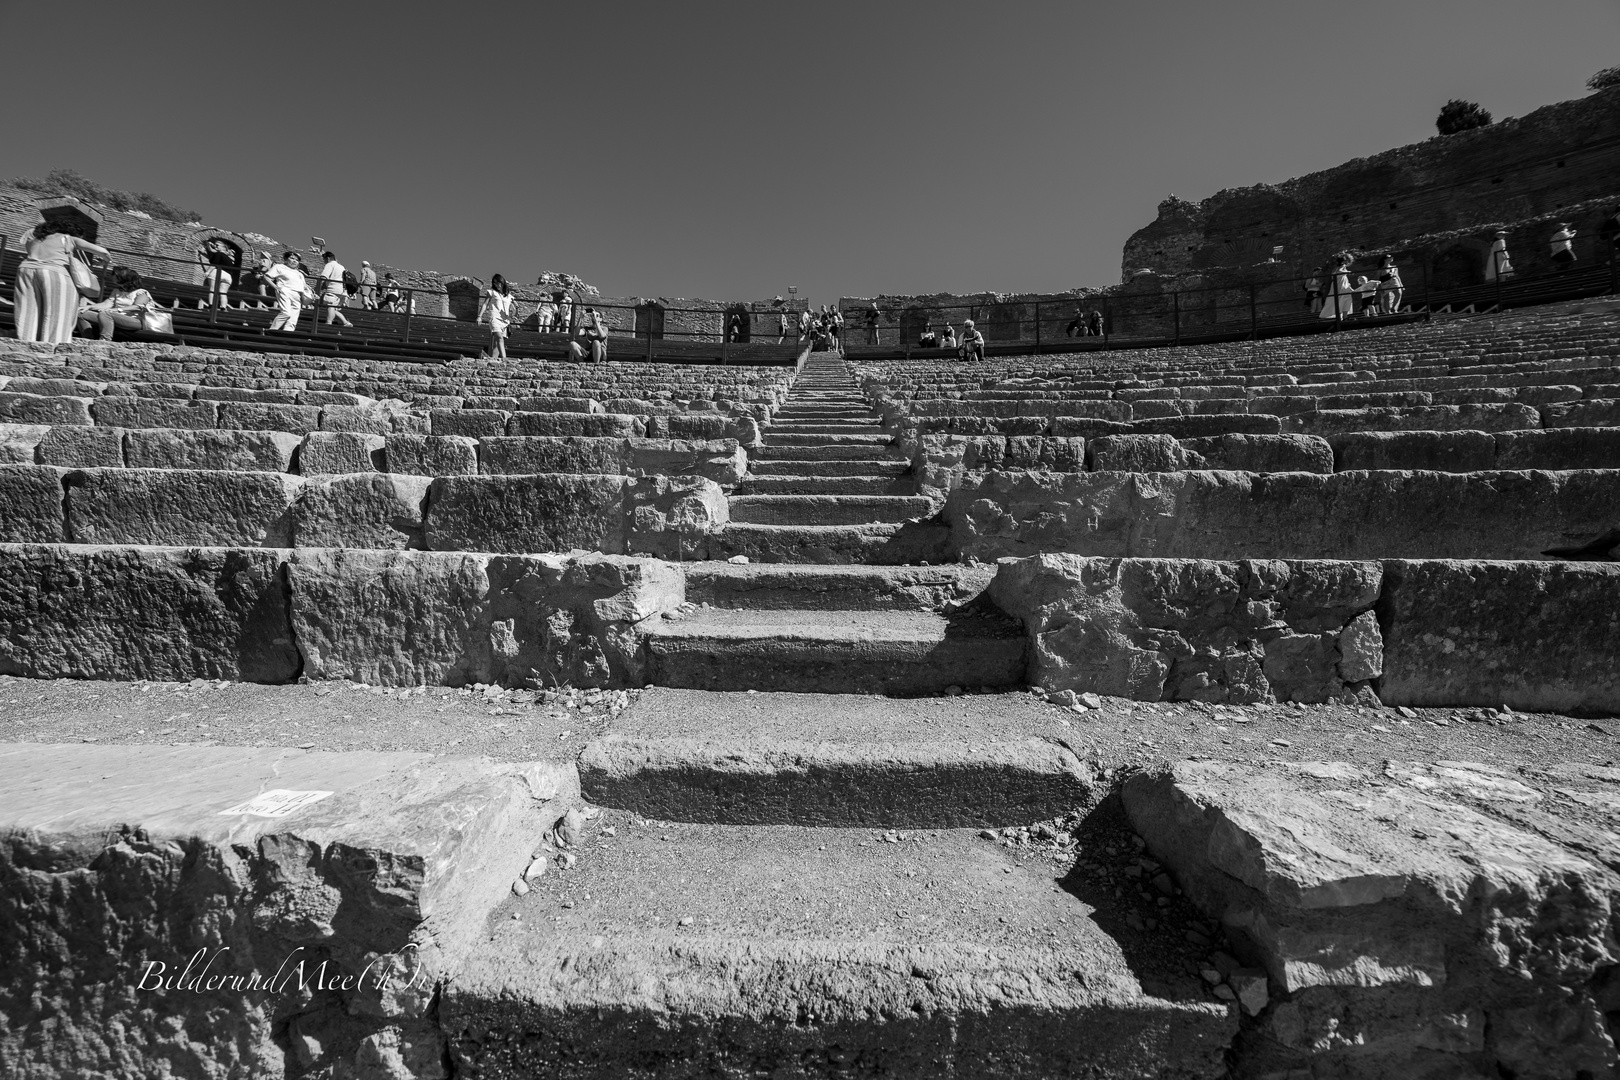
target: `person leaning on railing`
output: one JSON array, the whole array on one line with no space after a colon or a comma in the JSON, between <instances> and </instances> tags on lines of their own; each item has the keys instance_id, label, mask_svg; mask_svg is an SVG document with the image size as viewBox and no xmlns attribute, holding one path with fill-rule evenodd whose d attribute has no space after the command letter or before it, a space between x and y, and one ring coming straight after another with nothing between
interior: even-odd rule
<instances>
[{"instance_id":1,"label":"person leaning on railing","mask_svg":"<svg viewBox=\"0 0 1620 1080\"><path fill-rule=\"evenodd\" d=\"M115 328L130 331L143 330L142 313L159 307L152 296L142 285L143 280L140 274L131 268L120 266L114 268L111 274L112 286L109 296L103 300L86 306L80 311L77 320L77 329L84 331L97 330L97 337L103 340L112 340Z\"/></svg>"},{"instance_id":2,"label":"person leaning on railing","mask_svg":"<svg viewBox=\"0 0 1620 1080\"><path fill-rule=\"evenodd\" d=\"M69 269L71 260L83 254L108 258L110 254L107 249L71 234L63 223L47 220L22 237L26 251L17 271L14 286L15 324L17 340L61 344L71 340L79 309L79 293Z\"/></svg>"}]
</instances>

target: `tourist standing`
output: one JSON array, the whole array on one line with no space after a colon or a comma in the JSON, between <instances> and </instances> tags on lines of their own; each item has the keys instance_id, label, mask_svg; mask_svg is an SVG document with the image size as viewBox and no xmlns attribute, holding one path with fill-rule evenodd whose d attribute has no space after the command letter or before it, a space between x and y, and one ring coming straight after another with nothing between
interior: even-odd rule
<instances>
[{"instance_id":1,"label":"tourist standing","mask_svg":"<svg viewBox=\"0 0 1620 1080\"><path fill-rule=\"evenodd\" d=\"M779 334L777 344L782 345L790 330L790 321L788 309L784 306L784 302L778 296L772 303L779 308L778 313Z\"/></svg>"},{"instance_id":2,"label":"tourist standing","mask_svg":"<svg viewBox=\"0 0 1620 1080\"><path fill-rule=\"evenodd\" d=\"M1573 248L1573 241L1577 232L1569 222L1562 222L1550 240L1551 258L1557 270L1561 272L1569 269L1577 261Z\"/></svg>"},{"instance_id":3,"label":"tourist standing","mask_svg":"<svg viewBox=\"0 0 1620 1080\"><path fill-rule=\"evenodd\" d=\"M880 318L880 313L877 305L874 301L869 307L866 314L868 345L877 345L879 341L879 335L878 326Z\"/></svg>"},{"instance_id":4,"label":"tourist standing","mask_svg":"<svg viewBox=\"0 0 1620 1080\"><path fill-rule=\"evenodd\" d=\"M1598 234L1608 261L1613 262L1620 253L1620 206L1617 206L1600 226Z\"/></svg>"},{"instance_id":5,"label":"tourist standing","mask_svg":"<svg viewBox=\"0 0 1620 1080\"><path fill-rule=\"evenodd\" d=\"M359 283L358 291L361 308L365 310L376 310L378 306L377 299L377 289L378 279L372 266L368 260L362 260L362 269L358 277Z\"/></svg>"},{"instance_id":6,"label":"tourist standing","mask_svg":"<svg viewBox=\"0 0 1620 1080\"><path fill-rule=\"evenodd\" d=\"M250 272L256 285L259 299L256 306L261 310L267 309L266 301L274 295L274 287L268 275L276 263L268 251L258 251L255 267ZM248 283L244 280L244 289Z\"/></svg>"},{"instance_id":7,"label":"tourist standing","mask_svg":"<svg viewBox=\"0 0 1620 1080\"><path fill-rule=\"evenodd\" d=\"M513 299L509 285L503 275L497 273L492 276L490 286L483 292L479 321L487 326L490 332L490 341L481 354L485 358L507 359L505 343L513 307Z\"/></svg>"},{"instance_id":8,"label":"tourist standing","mask_svg":"<svg viewBox=\"0 0 1620 1080\"><path fill-rule=\"evenodd\" d=\"M963 324L960 349L960 358L965 361L984 360L984 337L975 327L973 319L966 319Z\"/></svg>"},{"instance_id":9,"label":"tourist standing","mask_svg":"<svg viewBox=\"0 0 1620 1080\"><path fill-rule=\"evenodd\" d=\"M837 353L841 358L844 354L843 335L843 328L845 324L845 320L840 310L836 307L831 310L830 319L830 332L833 344Z\"/></svg>"},{"instance_id":10,"label":"tourist standing","mask_svg":"<svg viewBox=\"0 0 1620 1080\"><path fill-rule=\"evenodd\" d=\"M14 291L16 337L22 341L60 344L71 340L79 309L79 293L70 271L70 260L85 255L111 257L107 249L68 233L62 224L47 220L24 237L25 249L24 258L17 270Z\"/></svg>"},{"instance_id":11,"label":"tourist standing","mask_svg":"<svg viewBox=\"0 0 1620 1080\"><path fill-rule=\"evenodd\" d=\"M333 252L326 250L323 254L324 264L319 276L321 282L320 305L325 308L324 321L328 326L338 322L347 327L352 327L352 323L341 313L346 301L346 293L344 277L346 269L336 258Z\"/></svg>"},{"instance_id":12,"label":"tourist standing","mask_svg":"<svg viewBox=\"0 0 1620 1080\"><path fill-rule=\"evenodd\" d=\"M1399 270L1393 256L1386 256L1381 270L1377 296L1380 312L1384 314L1394 314L1399 312L1404 295L1404 287Z\"/></svg>"},{"instance_id":13,"label":"tourist standing","mask_svg":"<svg viewBox=\"0 0 1620 1080\"><path fill-rule=\"evenodd\" d=\"M263 277L274 290L277 313L268 328L272 331L296 331L303 301L311 293L307 280L301 269L301 257L294 251L285 251L282 257L283 263L269 266Z\"/></svg>"},{"instance_id":14,"label":"tourist standing","mask_svg":"<svg viewBox=\"0 0 1620 1080\"><path fill-rule=\"evenodd\" d=\"M1311 311L1312 315L1318 315L1321 309L1322 301L1322 283L1319 270L1305 281L1304 286L1306 307Z\"/></svg>"},{"instance_id":15,"label":"tourist standing","mask_svg":"<svg viewBox=\"0 0 1620 1080\"><path fill-rule=\"evenodd\" d=\"M1494 239L1489 251L1485 269L1485 281L1492 282L1510 277L1514 272L1507 249L1507 230L1500 230L1495 233Z\"/></svg>"},{"instance_id":16,"label":"tourist standing","mask_svg":"<svg viewBox=\"0 0 1620 1080\"><path fill-rule=\"evenodd\" d=\"M1341 320L1353 314L1355 307L1355 294L1349 278L1349 256L1340 256L1335 259L1335 267L1328 276L1328 294L1323 298L1323 302L1318 314L1319 318Z\"/></svg>"},{"instance_id":17,"label":"tourist standing","mask_svg":"<svg viewBox=\"0 0 1620 1080\"><path fill-rule=\"evenodd\" d=\"M205 254L206 264L202 279L202 283L206 291L206 298L198 303L199 308L216 308L229 309L228 293L233 282L232 276L224 269L225 257L218 252L210 251Z\"/></svg>"}]
</instances>

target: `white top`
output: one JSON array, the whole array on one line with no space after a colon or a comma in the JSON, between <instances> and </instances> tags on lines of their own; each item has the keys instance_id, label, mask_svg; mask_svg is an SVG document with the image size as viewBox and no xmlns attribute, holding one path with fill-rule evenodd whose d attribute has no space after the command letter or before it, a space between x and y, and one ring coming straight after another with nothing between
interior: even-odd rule
<instances>
[{"instance_id":1,"label":"white top","mask_svg":"<svg viewBox=\"0 0 1620 1080\"><path fill-rule=\"evenodd\" d=\"M494 332L504 332L510 323L514 296L491 289L485 291L484 300L483 320Z\"/></svg>"},{"instance_id":2,"label":"white top","mask_svg":"<svg viewBox=\"0 0 1620 1080\"><path fill-rule=\"evenodd\" d=\"M1572 251L1572 241L1575 235L1574 229L1561 229L1551 237L1551 253L1555 254L1561 251Z\"/></svg>"},{"instance_id":3,"label":"white top","mask_svg":"<svg viewBox=\"0 0 1620 1080\"><path fill-rule=\"evenodd\" d=\"M319 275L321 280L323 293L344 292L342 278L346 268L336 260L332 260L324 265Z\"/></svg>"},{"instance_id":4,"label":"white top","mask_svg":"<svg viewBox=\"0 0 1620 1080\"><path fill-rule=\"evenodd\" d=\"M301 297L307 293L309 288L304 274L284 264L277 263L263 274L276 290L278 299L293 299Z\"/></svg>"}]
</instances>

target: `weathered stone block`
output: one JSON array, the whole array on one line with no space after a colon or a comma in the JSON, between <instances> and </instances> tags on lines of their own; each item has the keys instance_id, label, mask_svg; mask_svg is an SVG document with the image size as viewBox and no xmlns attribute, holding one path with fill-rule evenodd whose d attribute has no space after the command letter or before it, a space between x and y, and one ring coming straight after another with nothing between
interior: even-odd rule
<instances>
[{"instance_id":1,"label":"weathered stone block","mask_svg":"<svg viewBox=\"0 0 1620 1080\"><path fill-rule=\"evenodd\" d=\"M298 392L290 390L264 389L229 386L210 386L206 385L196 388L195 397L200 400L211 400L225 402L241 402L263 404L297 404Z\"/></svg>"},{"instance_id":2,"label":"weathered stone block","mask_svg":"<svg viewBox=\"0 0 1620 1080\"><path fill-rule=\"evenodd\" d=\"M124 445L125 464L133 468L199 470L288 472L302 439L289 432L257 431L158 429L137 429L126 434Z\"/></svg>"},{"instance_id":3,"label":"weathered stone block","mask_svg":"<svg viewBox=\"0 0 1620 1080\"><path fill-rule=\"evenodd\" d=\"M225 402L220 404L218 427L229 429L283 431L301 435L320 430L322 409L316 406L304 406L289 404L264 404L240 402Z\"/></svg>"},{"instance_id":4,"label":"weathered stone block","mask_svg":"<svg viewBox=\"0 0 1620 1080\"><path fill-rule=\"evenodd\" d=\"M93 423L91 411L92 398L0 391L0 420L8 423L37 424L59 426L73 425L82 426Z\"/></svg>"},{"instance_id":5,"label":"weathered stone block","mask_svg":"<svg viewBox=\"0 0 1620 1080\"><path fill-rule=\"evenodd\" d=\"M1539 469L1547 470L1600 469L1620 469L1620 427L1552 427L1542 430L1494 433L1497 444L1496 468L1507 470Z\"/></svg>"},{"instance_id":6,"label":"weathered stone block","mask_svg":"<svg viewBox=\"0 0 1620 1080\"><path fill-rule=\"evenodd\" d=\"M49 425L31 424L8 424L0 424L0 464L38 464L37 445L52 429Z\"/></svg>"},{"instance_id":7,"label":"weathered stone block","mask_svg":"<svg viewBox=\"0 0 1620 1080\"><path fill-rule=\"evenodd\" d=\"M125 431L117 428L90 426L54 426L40 441L36 449L37 459L40 464L71 468L122 467L126 464L124 449Z\"/></svg>"},{"instance_id":8,"label":"weathered stone block","mask_svg":"<svg viewBox=\"0 0 1620 1080\"><path fill-rule=\"evenodd\" d=\"M1263 435L1229 434L1218 436L1183 440L1182 446L1189 456L1189 467L1199 469L1256 472L1295 472L1330 473L1334 471L1334 453L1331 444L1319 437L1300 435Z\"/></svg>"},{"instance_id":9,"label":"weathered stone block","mask_svg":"<svg viewBox=\"0 0 1620 1080\"><path fill-rule=\"evenodd\" d=\"M1424 470L1459 473L1496 469L1496 441L1491 434L1481 431L1365 431L1331 436L1329 440L1334 450L1336 471L1369 470Z\"/></svg>"},{"instance_id":10,"label":"weathered stone block","mask_svg":"<svg viewBox=\"0 0 1620 1080\"><path fill-rule=\"evenodd\" d=\"M130 429L155 428L207 429L219 427L219 403L214 401L191 401L174 398L108 397L95 401L93 411L96 424Z\"/></svg>"},{"instance_id":11,"label":"weathered stone block","mask_svg":"<svg viewBox=\"0 0 1620 1080\"><path fill-rule=\"evenodd\" d=\"M1090 441L1087 456L1087 468L1094 471L1135 472L1159 472L1180 470L1188 467L1188 457L1178 441L1169 435L1112 435Z\"/></svg>"},{"instance_id":12,"label":"weathered stone block","mask_svg":"<svg viewBox=\"0 0 1620 1080\"><path fill-rule=\"evenodd\" d=\"M556 412L586 414L598 414L603 412L602 404L593 399L587 398L539 395L518 399L515 403L515 410L526 412Z\"/></svg>"},{"instance_id":13,"label":"weathered stone block","mask_svg":"<svg viewBox=\"0 0 1620 1080\"><path fill-rule=\"evenodd\" d=\"M633 481L626 489L626 551L637 554L649 554L664 558L689 559L705 557L707 536L729 523L729 504L723 489L712 480L701 477L644 476Z\"/></svg>"},{"instance_id":14,"label":"weathered stone block","mask_svg":"<svg viewBox=\"0 0 1620 1080\"><path fill-rule=\"evenodd\" d=\"M430 476L469 475L478 473L477 441L466 436L388 435L386 442L386 463L389 471L399 474Z\"/></svg>"},{"instance_id":15,"label":"weathered stone block","mask_svg":"<svg viewBox=\"0 0 1620 1080\"><path fill-rule=\"evenodd\" d=\"M649 431L649 435L659 438L707 440L725 438L732 427L732 417L710 414L676 414L652 418L650 426L657 430Z\"/></svg>"},{"instance_id":16,"label":"weathered stone block","mask_svg":"<svg viewBox=\"0 0 1620 1080\"><path fill-rule=\"evenodd\" d=\"M1389 704L1509 706L1527 711L1620 711L1620 582L1620 566L1602 563L1434 561L1386 562L1386 588L1379 608L1388 628L1381 693Z\"/></svg>"},{"instance_id":17,"label":"weathered stone block","mask_svg":"<svg viewBox=\"0 0 1620 1080\"><path fill-rule=\"evenodd\" d=\"M304 435L298 450L297 463L299 473L306 476L388 471L390 464L386 450L385 436L370 433L318 431Z\"/></svg>"},{"instance_id":18,"label":"weathered stone block","mask_svg":"<svg viewBox=\"0 0 1620 1080\"><path fill-rule=\"evenodd\" d=\"M136 469L77 470L66 475L68 533L73 543L245 547L290 547L292 507L303 479L286 474L269 473Z\"/></svg>"},{"instance_id":19,"label":"weathered stone block","mask_svg":"<svg viewBox=\"0 0 1620 1080\"><path fill-rule=\"evenodd\" d=\"M480 471L487 475L516 475L540 473L558 473L623 475L629 472L630 457L627 440L606 438L572 437L514 437L498 436L479 439L478 459Z\"/></svg>"},{"instance_id":20,"label":"weathered stone block","mask_svg":"<svg viewBox=\"0 0 1620 1080\"><path fill-rule=\"evenodd\" d=\"M423 509L432 477L367 472L357 474L327 477L305 483L300 489L293 517L293 542L300 547L348 547L386 550L423 547Z\"/></svg>"},{"instance_id":21,"label":"weathered stone block","mask_svg":"<svg viewBox=\"0 0 1620 1080\"><path fill-rule=\"evenodd\" d=\"M384 436L393 432L392 414L373 406L337 405L328 405L320 408L319 428L324 431L361 432Z\"/></svg>"},{"instance_id":22,"label":"weathered stone block","mask_svg":"<svg viewBox=\"0 0 1620 1080\"><path fill-rule=\"evenodd\" d=\"M626 489L634 482L623 476L558 474L437 477L431 488L424 530L428 548L440 551L481 551L513 553L568 551L577 548L613 553L625 553Z\"/></svg>"},{"instance_id":23,"label":"weathered stone block","mask_svg":"<svg viewBox=\"0 0 1620 1080\"><path fill-rule=\"evenodd\" d=\"M190 680L194 677L281 683L297 673L297 658L289 629L281 569L284 552L261 550L40 546L0 546L0 673L42 678Z\"/></svg>"},{"instance_id":24,"label":"weathered stone block","mask_svg":"<svg viewBox=\"0 0 1620 1080\"><path fill-rule=\"evenodd\" d=\"M67 474L66 470L40 465L0 465L0 543L61 543L66 541L63 479Z\"/></svg>"},{"instance_id":25,"label":"weathered stone block","mask_svg":"<svg viewBox=\"0 0 1620 1080\"><path fill-rule=\"evenodd\" d=\"M741 481L748 468L748 457L734 439L693 440L679 439L633 439L627 441L628 460L625 471L632 475L701 476L725 487L733 486Z\"/></svg>"},{"instance_id":26,"label":"weathered stone block","mask_svg":"<svg viewBox=\"0 0 1620 1080\"><path fill-rule=\"evenodd\" d=\"M484 410L465 408L456 410L434 409L428 412L430 429L422 434L451 435L478 438L506 435L509 412L499 410Z\"/></svg>"},{"instance_id":27,"label":"weathered stone block","mask_svg":"<svg viewBox=\"0 0 1620 1080\"><path fill-rule=\"evenodd\" d=\"M1543 425L1549 428L1572 427L1620 427L1620 398L1599 398L1566 403L1549 404L1540 408Z\"/></svg>"},{"instance_id":28,"label":"weathered stone block","mask_svg":"<svg viewBox=\"0 0 1620 1080\"><path fill-rule=\"evenodd\" d=\"M647 435L647 423L642 417L617 413L548 412L520 412L512 414L504 431L491 431L491 435L566 437L570 436L627 438Z\"/></svg>"},{"instance_id":29,"label":"weathered stone block","mask_svg":"<svg viewBox=\"0 0 1620 1080\"><path fill-rule=\"evenodd\" d=\"M1368 616L1379 594L1381 570L1377 563L1293 561L1215 561L1167 559L1088 559L1065 555L1002 561L988 591L991 599L1007 613L1023 620L1031 642L1030 681L1049 689L1069 689L1151 700L1200 700L1237 703L1277 700L1326 701L1350 690L1340 668L1355 673L1375 664L1367 650L1377 651L1378 627Z\"/></svg>"}]
</instances>

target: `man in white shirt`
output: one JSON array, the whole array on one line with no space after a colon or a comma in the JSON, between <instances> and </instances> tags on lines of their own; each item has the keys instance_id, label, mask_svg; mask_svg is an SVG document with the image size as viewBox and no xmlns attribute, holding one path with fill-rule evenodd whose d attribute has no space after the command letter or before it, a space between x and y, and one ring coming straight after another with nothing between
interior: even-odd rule
<instances>
[{"instance_id":1,"label":"man in white shirt","mask_svg":"<svg viewBox=\"0 0 1620 1080\"><path fill-rule=\"evenodd\" d=\"M362 309L374 311L377 307L377 288L378 280L374 270L368 260L362 260L362 270L359 276L359 288L358 292Z\"/></svg>"},{"instance_id":2,"label":"man in white shirt","mask_svg":"<svg viewBox=\"0 0 1620 1080\"><path fill-rule=\"evenodd\" d=\"M325 322L329 325L337 322L348 328L354 325L341 313L346 301L346 292L343 279L345 267L337 261L333 252L326 250L323 254L324 264L319 276L321 281L321 305L325 310Z\"/></svg>"},{"instance_id":3,"label":"man in white shirt","mask_svg":"<svg viewBox=\"0 0 1620 1080\"><path fill-rule=\"evenodd\" d=\"M296 331L302 302L309 290L306 278L300 268L300 257L296 252L288 251L283 254L283 262L271 266L261 275L274 288L277 313L268 328L273 331Z\"/></svg>"},{"instance_id":4,"label":"man in white shirt","mask_svg":"<svg viewBox=\"0 0 1620 1080\"><path fill-rule=\"evenodd\" d=\"M1577 260L1572 245L1577 231L1567 222L1563 222L1556 233L1551 238L1551 258L1559 271L1567 270Z\"/></svg>"}]
</instances>

